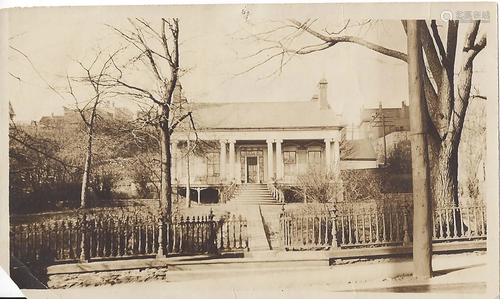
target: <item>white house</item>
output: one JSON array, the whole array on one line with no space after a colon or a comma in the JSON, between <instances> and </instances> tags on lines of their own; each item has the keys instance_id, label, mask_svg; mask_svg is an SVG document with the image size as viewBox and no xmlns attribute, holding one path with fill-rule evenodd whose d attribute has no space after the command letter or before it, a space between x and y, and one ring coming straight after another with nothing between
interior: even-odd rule
<instances>
[{"instance_id":1,"label":"white house","mask_svg":"<svg viewBox=\"0 0 500 299\"><path fill-rule=\"evenodd\" d=\"M337 112L329 105L327 95L327 81L323 78L318 85L318 95L313 96L310 101L292 102L242 102L220 103L189 103L197 130L198 138L211 144L202 156L186 155L185 146L188 135L185 130L176 132L172 135L172 180L180 186L185 185L187 180L187 162L189 158L190 180L193 187L214 187L233 182L238 184L253 183L266 183L274 180L292 183L296 175L309 167L318 168L326 167L334 171L341 168L340 144L342 140L342 130L345 126L341 123ZM357 158L352 153L348 166ZM194 140L195 136L191 131L189 139ZM368 165L364 156L365 167L373 167Z\"/></svg>"}]
</instances>

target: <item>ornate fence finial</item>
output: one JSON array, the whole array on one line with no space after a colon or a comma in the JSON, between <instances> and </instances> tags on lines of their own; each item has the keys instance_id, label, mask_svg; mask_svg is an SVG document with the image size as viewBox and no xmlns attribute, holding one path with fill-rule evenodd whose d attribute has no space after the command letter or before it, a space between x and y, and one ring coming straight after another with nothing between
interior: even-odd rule
<instances>
[{"instance_id":1,"label":"ornate fence finial","mask_svg":"<svg viewBox=\"0 0 500 299\"><path fill-rule=\"evenodd\" d=\"M330 209L330 213L331 217L336 219L338 215L337 216L338 210L336 207L336 205L334 202L332 206Z\"/></svg>"},{"instance_id":2,"label":"ornate fence finial","mask_svg":"<svg viewBox=\"0 0 500 299\"><path fill-rule=\"evenodd\" d=\"M81 247L80 262L87 262L89 261L90 253L89 243L87 231L88 229L87 213L84 213L82 218L81 225Z\"/></svg>"},{"instance_id":3,"label":"ornate fence finial","mask_svg":"<svg viewBox=\"0 0 500 299\"><path fill-rule=\"evenodd\" d=\"M209 215L208 216L210 221L212 221L214 217L213 210L214 209L210 208Z\"/></svg>"},{"instance_id":4,"label":"ornate fence finial","mask_svg":"<svg viewBox=\"0 0 500 299\"><path fill-rule=\"evenodd\" d=\"M405 201L404 200L402 205L403 213L403 234L404 232L403 239L403 245L409 245L410 243L409 229L408 212L408 203Z\"/></svg>"},{"instance_id":5,"label":"ornate fence finial","mask_svg":"<svg viewBox=\"0 0 500 299\"><path fill-rule=\"evenodd\" d=\"M166 257L166 253L167 253L165 244L166 230L165 220L166 216L165 213L161 213L158 218L159 231L158 232L158 247L157 258L162 258Z\"/></svg>"},{"instance_id":6,"label":"ornate fence finial","mask_svg":"<svg viewBox=\"0 0 500 299\"><path fill-rule=\"evenodd\" d=\"M331 225L332 231L331 230L332 238L332 243L331 250L335 250L340 249L337 238L337 222L336 224L337 216L338 216L337 213L338 211L334 202L330 210L330 213L332 221L332 227Z\"/></svg>"}]
</instances>

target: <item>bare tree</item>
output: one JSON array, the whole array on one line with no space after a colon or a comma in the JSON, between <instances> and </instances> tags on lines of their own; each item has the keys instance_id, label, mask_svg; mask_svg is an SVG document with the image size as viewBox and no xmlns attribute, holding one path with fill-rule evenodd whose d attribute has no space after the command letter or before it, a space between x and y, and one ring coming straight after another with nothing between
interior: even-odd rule
<instances>
[{"instance_id":1,"label":"bare tree","mask_svg":"<svg viewBox=\"0 0 500 299\"><path fill-rule=\"evenodd\" d=\"M181 75L180 61L179 20L175 19L169 20L162 18L158 31L145 20L137 18L129 19L131 30L123 30L115 27L111 27L128 45L134 51L131 57L126 58L126 64L120 65L114 60L114 65L118 72L115 77L116 94L142 100L146 100L150 105L158 108L158 114L148 117L148 123L156 125L160 131L161 172L160 193L160 199L161 207L165 216L170 220L172 209L171 154L171 135L177 127L184 119L189 118L194 128L194 123L189 110L183 109L180 93L179 79ZM138 70L144 71L141 75L146 74L147 80L143 80L136 72L136 78L128 74Z\"/></svg>"},{"instance_id":2,"label":"bare tree","mask_svg":"<svg viewBox=\"0 0 500 299\"><path fill-rule=\"evenodd\" d=\"M87 139L85 150L85 157L83 171L80 201L80 208L86 208L89 206L88 195L89 183L91 171L93 150L92 148L94 137L98 106L104 98L109 87L109 70L113 65L113 57L119 53L123 48L111 54L106 54L101 50L97 50L94 57L87 66L82 61L74 60L81 68L85 74L78 77L71 77L66 73L67 88L67 92L73 99L75 103L75 110L80 116L85 126ZM24 57L30 64L33 69L46 86L61 98L66 99L64 94L46 80L35 66L29 57L17 48L10 46L11 49ZM85 100L81 100L81 96L75 89L75 84L82 84L86 86L91 86L93 92L91 97ZM22 81L18 76L10 75L16 79Z\"/></svg>"},{"instance_id":3,"label":"bare tree","mask_svg":"<svg viewBox=\"0 0 500 299\"><path fill-rule=\"evenodd\" d=\"M474 58L486 47L486 34L479 35L480 21L475 21L466 28L463 46L460 52L461 57L457 58L457 50L459 25L458 21L448 21L446 30L440 30L435 20L428 22L420 22L420 39L425 56L426 70L423 75L425 98L425 115L428 133L430 165L435 165L431 172L431 193L434 203L438 205L458 205L458 150L465 117L469 103ZM301 21L290 19L283 22L279 22L272 29L252 35L252 38L268 45L249 56L253 58L260 56L264 57L260 62L252 66L250 70L276 59L280 61L280 66L274 73L282 72L282 67L288 63L293 57L327 50L341 43L356 44L386 56L394 58L404 62L408 62L407 54L381 45L370 42L360 37L348 34L350 28L373 24L372 20L354 24L352 21L347 21L336 30L320 27L316 20ZM402 21L403 27L406 31L406 21ZM310 41L315 38L316 43Z\"/></svg>"},{"instance_id":4,"label":"bare tree","mask_svg":"<svg viewBox=\"0 0 500 299\"><path fill-rule=\"evenodd\" d=\"M102 51L98 51L93 59L87 67L82 61L75 61L81 68L84 72L84 76L70 78L69 74L66 76L68 87L68 92L75 102L77 112L80 116L86 128L87 140L85 151L85 157L80 200L81 200L80 207L85 208L89 207L88 193L93 151L92 148L94 138L96 119L98 116L98 107L104 99L109 88L108 83L109 79L109 69L113 66L112 62L114 57L119 51L107 56ZM75 90L73 82L79 82L90 85L93 91L92 96L83 102ZM83 103L83 106L79 106Z\"/></svg>"}]
</instances>

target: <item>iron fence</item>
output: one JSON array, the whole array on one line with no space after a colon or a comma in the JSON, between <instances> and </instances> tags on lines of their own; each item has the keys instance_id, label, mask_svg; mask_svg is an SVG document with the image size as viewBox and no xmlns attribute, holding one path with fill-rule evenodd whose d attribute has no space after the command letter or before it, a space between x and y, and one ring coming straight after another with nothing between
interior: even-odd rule
<instances>
[{"instance_id":1,"label":"iron fence","mask_svg":"<svg viewBox=\"0 0 500 299\"><path fill-rule=\"evenodd\" d=\"M444 207L435 209L434 213L433 234L433 239L436 241L441 241L463 239L482 239L486 238L486 229L487 225L486 216L486 205L472 205L470 206Z\"/></svg>"},{"instance_id":2,"label":"iron fence","mask_svg":"<svg viewBox=\"0 0 500 299\"><path fill-rule=\"evenodd\" d=\"M283 209L280 218L280 237L282 246L287 250L323 249L372 247L394 245L392 246L409 245L413 240L413 208L409 203L402 202L395 204L363 208L352 206L340 205L338 210L334 207L330 212L317 215L308 214L304 215L289 213ZM440 208L435 209L433 215L433 242L441 242L459 240L473 240L486 239L486 205L481 205Z\"/></svg>"},{"instance_id":3,"label":"iron fence","mask_svg":"<svg viewBox=\"0 0 500 299\"><path fill-rule=\"evenodd\" d=\"M248 248L247 221L241 217L234 216L215 220L212 212L206 216L186 217L174 218L171 223L155 216L115 218L111 216L93 215L85 215L76 220L57 220L44 224L37 223L11 226L10 235L10 242L11 254L24 263L37 263L50 264L55 262L76 261L84 261L104 259L117 259L127 257L133 257L163 255L163 253L194 254L213 253Z\"/></svg>"}]
</instances>

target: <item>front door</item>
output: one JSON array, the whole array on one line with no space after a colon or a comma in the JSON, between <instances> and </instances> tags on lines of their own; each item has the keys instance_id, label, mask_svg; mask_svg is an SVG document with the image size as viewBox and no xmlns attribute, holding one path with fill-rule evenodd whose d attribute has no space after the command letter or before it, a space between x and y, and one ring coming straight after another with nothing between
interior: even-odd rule
<instances>
[{"instance_id":1,"label":"front door","mask_svg":"<svg viewBox=\"0 0 500 299\"><path fill-rule=\"evenodd\" d=\"M257 157L247 157L247 183L257 183L258 181L258 161Z\"/></svg>"}]
</instances>

